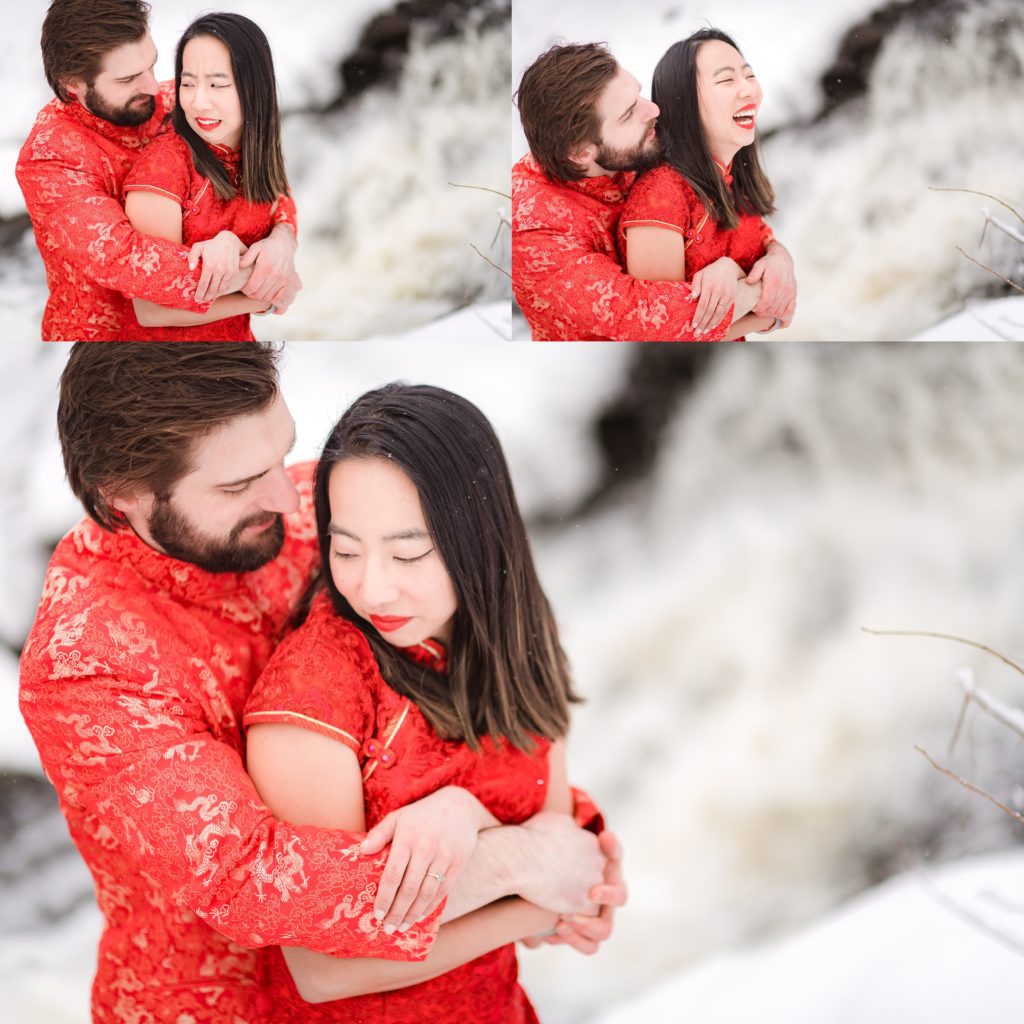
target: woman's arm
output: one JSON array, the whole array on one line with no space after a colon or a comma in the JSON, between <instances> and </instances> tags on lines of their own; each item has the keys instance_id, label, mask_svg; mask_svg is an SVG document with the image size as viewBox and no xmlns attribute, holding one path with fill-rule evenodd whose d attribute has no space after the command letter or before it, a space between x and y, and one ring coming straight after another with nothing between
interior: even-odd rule
<instances>
[{"instance_id":1,"label":"woman's arm","mask_svg":"<svg viewBox=\"0 0 1024 1024\"><path fill-rule=\"evenodd\" d=\"M434 978L504 945L555 928L559 916L518 898L513 897L489 905L442 927L427 958L417 963L401 963L372 958L343 960L297 948L283 947L285 958L300 995L308 1002L322 1002L370 993L395 990Z\"/></svg>"},{"instance_id":2,"label":"woman's arm","mask_svg":"<svg viewBox=\"0 0 1024 1024\"><path fill-rule=\"evenodd\" d=\"M263 313L271 308L268 302L247 298L238 291L215 300L206 313L191 312L167 307L142 299L132 299L136 317L142 326L192 326L205 324L247 313ZM136 188L126 194L125 213L133 227L140 233L178 243L182 242L182 211L177 202L168 196ZM246 249L232 234L237 247L233 253L230 244L223 245L219 265L214 271L210 289L216 294L228 287L239 270L239 259ZM207 258L204 254L204 267Z\"/></svg>"}]
</instances>

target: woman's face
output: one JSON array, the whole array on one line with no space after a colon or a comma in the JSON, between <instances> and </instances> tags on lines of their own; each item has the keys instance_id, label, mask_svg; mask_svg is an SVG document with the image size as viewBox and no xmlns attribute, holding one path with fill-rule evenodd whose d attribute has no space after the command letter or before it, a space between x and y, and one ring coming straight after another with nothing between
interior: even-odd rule
<instances>
[{"instance_id":1,"label":"woman's face","mask_svg":"<svg viewBox=\"0 0 1024 1024\"><path fill-rule=\"evenodd\" d=\"M712 155L724 165L728 165L739 149L754 142L756 132L756 115L762 99L762 90L750 66L735 48L719 40L709 40L701 45L696 58L699 108L703 128Z\"/></svg>"},{"instance_id":2,"label":"woman's face","mask_svg":"<svg viewBox=\"0 0 1024 1024\"><path fill-rule=\"evenodd\" d=\"M219 40L209 36L199 36L190 40L185 46L182 57L182 71L179 90L179 101L188 123L197 134L209 144L236 148L241 140L243 121L240 98L236 87L231 57L227 47Z\"/></svg>"},{"instance_id":3,"label":"woman's face","mask_svg":"<svg viewBox=\"0 0 1024 1024\"><path fill-rule=\"evenodd\" d=\"M333 466L328 485L331 543L330 572L336 586L358 615L371 622L385 640L397 647L413 646L431 637L448 643L457 602L453 585L426 525L417 488L403 471L384 458L348 459Z\"/></svg>"}]
</instances>

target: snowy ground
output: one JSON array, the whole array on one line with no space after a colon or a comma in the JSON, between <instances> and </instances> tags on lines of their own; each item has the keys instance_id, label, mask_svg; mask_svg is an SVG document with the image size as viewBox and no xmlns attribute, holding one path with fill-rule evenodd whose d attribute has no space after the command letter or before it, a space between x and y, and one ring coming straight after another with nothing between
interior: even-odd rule
<instances>
[{"instance_id":1,"label":"snowy ground","mask_svg":"<svg viewBox=\"0 0 1024 1024\"><path fill-rule=\"evenodd\" d=\"M748 1020L759 991L777 1001L776 1017L758 1003L758 1017L784 1024L922 1019L949 1024L966 998L983 1024L1007 1021L1002 950L985 953L968 925L946 932L915 878L871 897L872 885L930 857L939 866L1020 842L1007 818L934 772L913 749L916 743L1012 803L1019 785L1020 743L972 713L954 755L945 752L960 705L955 672L966 665L986 689L1019 706L1020 678L984 654L935 641L869 637L859 627L949 629L1019 656L1024 646L1019 610L1024 600L1024 444L1019 397L1024 385L1024 356L1019 346L755 346L723 349L689 400L675 412L653 473L610 506L585 517L571 511L599 476L589 422L624 378L627 347L411 343L287 346L283 388L299 424L298 458L312 456L340 409L358 392L394 377L444 384L477 401L496 423L531 521L536 556L586 703L577 710L570 747L571 775L595 793L625 843L631 901L608 948L593 960L554 948L523 955L525 982L546 1024L612 1024L623 1020L713 1018L717 1004ZM17 1024L83 1024L97 922L84 872L71 853L50 850L62 826L50 816L0 853L0 879L14 913L0 937L0 983ZM33 614L48 545L78 517L63 481L51 423L64 347L8 343L0 352L4 421L0 465L0 639L16 649ZM36 762L15 709L15 665L10 654L0 657L0 765L31 774ZM990 888L1019 905L1019 892L1003 884L1020 873L1020 859L965 862L974 889ZM926 982L943 996L944 1018L923 995L921 1015L905 1009ZM981 905L937 865L928 871L961 902Z\"/></svg>"},{"instance_id":2,"label":"snowy ground","mask_svg":"<svg viewBox=\"0 0 1024 1024\"><path fill-rule=\"evenodd\" d=\"M513 83L538 54L557 41L607 41L613 54L649 88L653 68L670 43L709 23L733 35L761 80L765 96L759 123L777 133L764 144L763 156L777 195L776 235L793 253L799 285L798 312L790 329L772 335L772 340L900 340L919 335L963 307L965 298L994 280L955 250L957 246L1020 282L1024 277L1024 256L990 230L985 244L979 244L985 206L1001 209L982 197L929 191L930 186L969 188L992 194L1024 211L1019 169L1024 159L1024 133L1006 127L1024 123L1024 27L998 28L1020 8L1017 0L973 0L951 38L939 41L905 31L889 36L871 78L869 94L818 127L806 124L822 103L817 78L832 62L844 29L882 5L878 0L839 0L830 4L799 0L768 4L757 0L659 0L631 6L604 0L567 0L553 15L544 0L517 0L513 13ZM973 341L1005 336L971 316L942 331L938 337ZM518 157L527 147L513 111L513 151ZM1011 323L1009 337L1021 341L1024 330Z\"/></svg>"}]
</instances>

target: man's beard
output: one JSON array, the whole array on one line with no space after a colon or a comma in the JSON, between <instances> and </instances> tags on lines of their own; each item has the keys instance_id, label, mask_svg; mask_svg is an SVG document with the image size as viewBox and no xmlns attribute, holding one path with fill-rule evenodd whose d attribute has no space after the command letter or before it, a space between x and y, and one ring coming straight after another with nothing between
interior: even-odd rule
<instances>
[{"instance_id":1,"label":"man's beard","mask_svg":"<svg viewBox=\"0 0 1024 1024\"><path fill-rule=\"evenodd\" d=\"M148 525L149 536L168 556L193 564L211 573L248 572L264 566L278 555L284 543L284 524L281 514L267 512L247 517L236 524L225 539L217 539L202 535L172 504L169 497L157 497ZM240 537L245 528L273 521L272 525L249 541L243 542Z\"/></svg>"},{"instance_id":2,"label":"man's beard","mask_svg":"<svg viewBox=\"0 0 1024 1024\"><path fill-rule=\"evenodd\" d=\"M663 149L660 139L656 138L648 143L645 135L644 139L637 145L629 149L617 149L605 146L603 142L599 144L598 151L594 158L595 163L604 170L612 172L627 171L641 172L656 166L663 159Z\"/></svg>"},{"instance_id":3,"label":"man's beard","mask_svg":"<svg viewBox=\"0 0 1024 1024\"><path fill-rule=\"evenodd\" d=\"M94 85L88 85L83 105L96 116L119 127L133 127L143 124L153 116L155 109L155 97L141 93L134 97L126 104L120 107L113 107L103 99ZM132 105L144 98L147 102L137 107Z\"/></svg>"}]
</instances>

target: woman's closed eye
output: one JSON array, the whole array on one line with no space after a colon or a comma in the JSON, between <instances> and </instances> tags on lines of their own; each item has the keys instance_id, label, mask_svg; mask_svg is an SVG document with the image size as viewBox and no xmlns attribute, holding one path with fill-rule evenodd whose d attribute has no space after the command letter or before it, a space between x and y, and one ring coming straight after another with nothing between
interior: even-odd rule
<instances>
[{"instance_id":1,"label":"woman's closed eye","mask_svg":"<svg viewBox=\"0 0 1024 1024\"><path fill-rule=\"evenodd\" d=\"M423 560L435 550L432 546L430 549L418 555L405 557L395 556L394 557L396 561L402 564L411 564L419 562Z\"/></svg>"}]
</instances>

